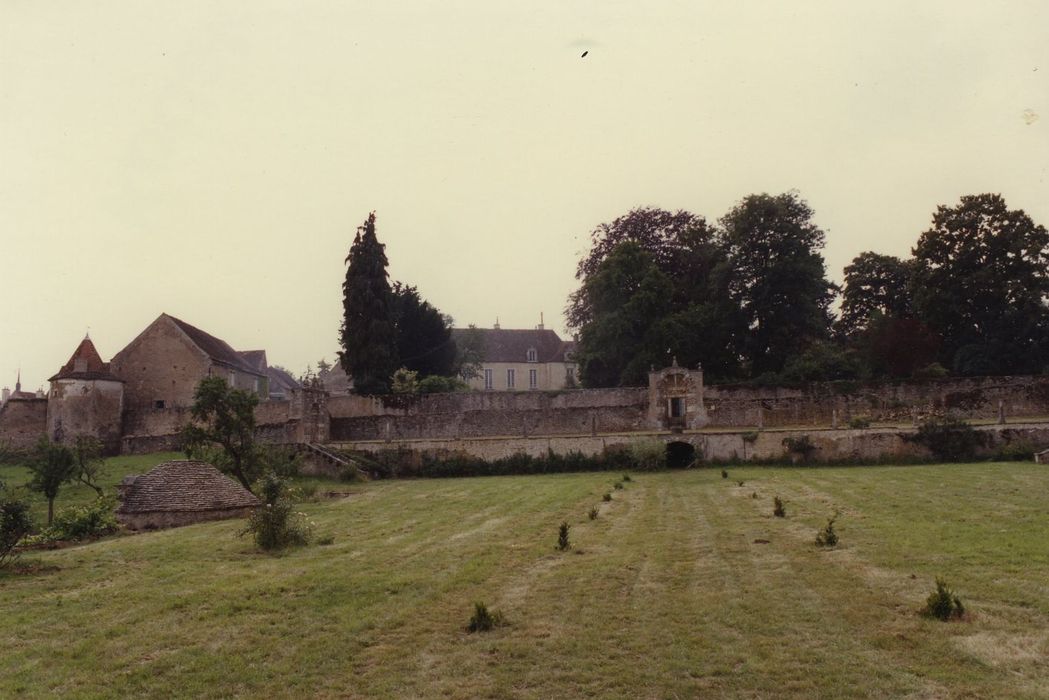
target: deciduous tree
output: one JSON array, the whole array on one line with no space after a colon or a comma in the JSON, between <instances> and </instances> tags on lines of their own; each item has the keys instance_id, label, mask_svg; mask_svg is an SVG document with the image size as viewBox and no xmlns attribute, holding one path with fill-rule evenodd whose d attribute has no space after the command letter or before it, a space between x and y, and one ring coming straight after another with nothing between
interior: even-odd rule
<instances>
[{"instance_id":1,"label":"deciduous tree","mask_svg":"<svg viewBox=\"0 0 1049 700\"><path fill-rule=\"evenodd\" d=\"M767 372L779 372L790 357L800 354L814 342L827 337L830 323L829 306L836 290L826 277L823 257L824 233L812 221L813 211L798 194L790 192L775 196L764 194L747 196L721 220L722 237L732 269L729 285L730 293L739 306L748 327L745 351L755 376Z\"/></svg>"},{"instance_id":2,"label":"deciduous tree","mask_svg":"<svg viewBox=\"0 0 1049 700\"><path fill-rule=\"evenodd\" d=\"M248 490L252 490L253 483L261 475L262 459L255 443L255 421L254 410L258 402L256 393L232 388L222 377L211 376L203 378L196 388L191 413L194 422L185 426L182 432L183 446L189 456L208 458L221 470L233 476ZM213 447L219 447L219 452L214 451Z\"/></svg>"},{"instance_id":3,"label":"deciduous tree","mask_svg":"<svg viewBox=\"0 0 1049 700\"><path fill-rule=\"evenodd\" d=\"M922 234L913 251L915 262L912 290L917 316L944 337L940 358L957 373L1031 373L1043 369L1049 326L1045 301L1049 293L1049 232L1021 210L1010 210L998 193L964 196L956 207L939 206L933 216L932 227Z\"/></svg>"},{"instance_id":4,"label":"deciduous tree","mask_svg":"<svg viewBox=\"0 0 1049 700\"><path fill-rule=\"evenodd\" d=\"M40 493L48 500L48 517L47 524L51 525L54 515L54 501L59 493L61 486L72 481L76 478L78 467L73 453L68 447L52 442L45 435L37 442L27 465L32 475L27 487Z\"/></svg>"}]
</instances>

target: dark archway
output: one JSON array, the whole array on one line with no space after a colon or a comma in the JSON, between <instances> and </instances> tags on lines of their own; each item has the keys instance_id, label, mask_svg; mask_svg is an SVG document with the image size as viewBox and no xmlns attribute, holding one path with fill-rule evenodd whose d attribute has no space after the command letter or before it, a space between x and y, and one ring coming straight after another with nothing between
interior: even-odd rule
<instances>
[{"instance_id":1,"label":"dark archway","mask_svg":"<svg viewBox=\"0 0 1049 700\"><path fill-rule=\"evenodd\" d=\"M667 467L672 469L688 467L696 460L696 450L694 446L685 442L676 441L668 443L666 449L666 461Z\"/></svg>"}]
</instances>

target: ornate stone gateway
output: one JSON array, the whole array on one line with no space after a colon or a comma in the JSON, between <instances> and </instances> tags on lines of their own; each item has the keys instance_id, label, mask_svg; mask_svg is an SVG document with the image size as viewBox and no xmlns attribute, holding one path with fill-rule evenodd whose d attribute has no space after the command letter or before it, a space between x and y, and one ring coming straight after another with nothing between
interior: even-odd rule
<instances>
[{"instance_id":1,"label":"ornate stone gateway","mask_svg":"<svg viewBox=\"0 0 1049 700\"><path fill-rule=\"evenodd\" d=\"M703 401L703 372L701 366L694 370L679 367L675 358L671 366L657 371L653 369L649 374L649 401L648 420L650 428L678 432L698 429L707 424L708 420Z\"/></svg>"}]
</instances>

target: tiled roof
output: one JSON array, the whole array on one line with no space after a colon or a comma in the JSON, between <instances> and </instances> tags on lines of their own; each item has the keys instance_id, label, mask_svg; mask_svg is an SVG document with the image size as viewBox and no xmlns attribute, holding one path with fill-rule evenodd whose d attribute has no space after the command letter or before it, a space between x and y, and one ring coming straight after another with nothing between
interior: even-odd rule
<instances>
[{"instance_id":1,"label":"tiled roof","mask_svg":"<svg viewBox=\"0 0 1049 700\"><path fill-rule=\"evenodd\" d=\"M250 364L236 351L224 341L209 334L181 320L167 314L163 314L173 322L202 350L214 361L245 372L259 376L265 376L262 372L256 369Z\"/></svg>"},{"instance_id":2,"label":"tiled roof","mask_svg":"<svg viewBox=\"0 0 1049 700\"><path fill-rule=\"evenodd\" d=\"M548 329L452 329L452 337L459 344L471 333L479 333L482 340L484 349L483 362L528 362L528 349L536 349L536 362L565 362L565 353L574 349L574 343L570 341L562 341L555 331Z\"/></svg>"},{"instance_id":3,"label":"tiled roof","mask_svg":"<svg viewBox=\"0 0 1049 700\"><path fill-rule=\"evenodd\" d=\"M74 352L67 363L53 376L47 381L55 381L59 379L76 379L122 381L110 373L108 363L104 363L89 337L85 337ZM78 359L83 369L77 369Z\"/></svg>"},{"instance_id":4,"label":"tiled roof","mask_svg":"<svg viewBox=\"0 0 1049 700\"><path fill-rule=\"evenodd\" d=\"M125 477L121 484L122 503L116 512L126 514L156 512L188 512L232 509L258 505L258 499L234 480L224 475L211 465L201 461L169 461L158 465L145 474Z\"/></svg>"}]
</instances>

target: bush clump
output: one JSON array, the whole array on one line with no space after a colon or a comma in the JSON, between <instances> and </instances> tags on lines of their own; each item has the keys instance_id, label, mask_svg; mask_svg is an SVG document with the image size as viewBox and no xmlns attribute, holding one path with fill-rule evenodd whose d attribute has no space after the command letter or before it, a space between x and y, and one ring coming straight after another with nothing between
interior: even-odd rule
<instances>
[{"instance_id":1,"label":"bush clump","mask_svg":"<svg viewBox=\"0 0 1049 700\"><path fill-rule=\"evenodd\" d=\"M257 546L261 549L267 551L279 550L290 546L299 546L308 544L312 534L312 525L303 513L295 512L287 484L282 478L272 472L268 472L259 480L259 490L263 503L254 510L249 518L248 525L243 534L251 533Z\"/></svg>"},{"instance_id":2,"label":"bush clump","mask_svg":"<svg viewBox=\"0 0 1049 700\"><path fill-rule=\"evenodd\" d=\"M773 516L782 518L786 516L785 504L778 496L774 496L774 503Z\"/></svg>"},{"instance_id":3,"label":"bush clump","mask_svg":"<svg viewBox=\"0 0 1049 700\"><path fill-rule=\"evenodd\" d=\"M17 555L15 548L21 539L32 531L32 524L29 514L30 507L28 502L17 498L6 491L4 485L0 482L0 568L11 562Z\"/></svg>"},{"instance_id":4,"label":"bush clump","mask_svg":"<svg viewBox=\"0 0 1049 700\"><path fill-rule=\"evenodd\" d=\"M506 625L505 620L501 612L497 611L490 611L483 602L477 602L473 613L466 628L467 632L471 633L489 631L496 627Z\"/></svg>"},{"instance_id":5,"label":"bush clump","mask_svg":"<svg viewBox=\"0 0 1049 700\"><path fill-rule=\"evenodd\" d=\"M723 479L727 479L728 478L728 474L727 470L723 469L721 471L721 476Z\"/></svg>"},{"instance_id":6,"label":"bush clump","mask_svg":"<svg viewBox=\"0 0 1049 700\"><path fill-rule=\"evenodd\" d=\"M611 493L606 493L602 496L602 500L605 502L609 502L613 499Z\"/></svg>"},{"instance_id":7,"label":"bush clump","mask_svg":"<svg viewBox=\"0 0 1049 700\"><path fill-rule=\"evenodd\" d=\"M833 516L829 519L827 523L817 534L815 542L817 546L824 547L833 547L837 545L839 541L838 536L834 528L834 524L841 513L836 511Z\"/></svg>"},{"instance_id":8,"label":"bush clump","mask_svg":"<svg viewBox=\"0 0 1049 700\"><path fill-rule=\"evenodd\" d=\"M666 467L666 446L663 442L656 440L638 440L630 444L630 455L636 468L643 471L654 471Z\"/></svg>"},{"instance_id":9,"label":"bush clump","mask_svg":"<svg viewBox=\"0 0 1049 700\"><path fill-rule=\"evenodd\" d=\"M782 443L788 456L790 456L793 462L800 461L807 461L818 448L813 443L809 435L802 435L798 437L788 437L783 439Z\"/></svg>"},{"instance_id":10,"label":"bush clump","mask_svg":"<svg viewBox=\"0 0 1049 700\"><path fill-rule=\"evenodd\" d=\"M927 448L938 461L947 462L959 462L970 461L975 457L976 449L984 444L986 437L963 420L953 416L929 418L921 423L915 435L911 436L910 440Z\"/></svg>"},{"instance_id":11,"label":"bush clump","mask_svg":"<svg viewBox=\"0 0 1049 700\"><path fill-rule=\"evenodd\" d=\"M936 577L936 589L928 598L922 610L922 614L928 617L933 617L943 621L962 618L965 613L965 609L960 599L942 578Z\"/></svg>"},{"instance_id":12,"label":"bush clump","mask_svg":"<svg viewBox=\"0 0 1049 700\"><path fill-rule=\"evenodd\" d=\"M870 427L871 423L870 419L864 416L858 416L856 417L852 417L848 423L850 429L866 429Z\"/></svg>"},{"instance_id":13,"label":"bush clump","mask_svg":"<svg viewBox=\"0 0 1049 700\"><path fill-rule=\"evenodd\" d=\"M578 452L560 454L549 451L544 455L535 457L525 454L517 454L491 461L467 455L436 456L424 455L419 459L409 450L392 449L366 456L356 453L350 455L376 478L447 478L481 476L521 475L595 471L616 471L633 468L637 466L630 450L609 448L602 455L588 456Z\"/></svg>"},{"instance_id":14,"label":"bush clump","mask_svg":"<svg viewBox=\"0 0 1049 700\"><path fill-rule=\"evenodd\" d=\"M624 473L621 479L622 482L631 482L632 480L631 476L628 474Z\"/></svg>"},{"instance_id":15,"label":"bush clump","mask_svg":"<svg viewBox=\"0 0 1049 700\"><path fill-rule=\"evenodd\" d=\"M97 498L92 504L64 508L56 514L51 525L42 532L43 541L76 541L103 536L114 532L120 528L114 513L115 501L112 497Z\"/></svg>"},{"instance_id":16,"label":"bush clump","mask_svg":"<svg viewBox=\"0 0 1049 700\"><path fill-rule=\"evenodd\" d=\"M599 514L599 511L597 507L592 507L588 513L589 520L596 520Z\"/></svg>"},{"instance_id":17,"label":"bush clump","mask_svg":"<svg viewBox=\"0 0 1049 700\"><path fill-rule=\"evenodd\" d=\"M624 487L622 482L618 481L613 484L613 488L616 490L622 490Z\"/></svg>"}]
</instances>

